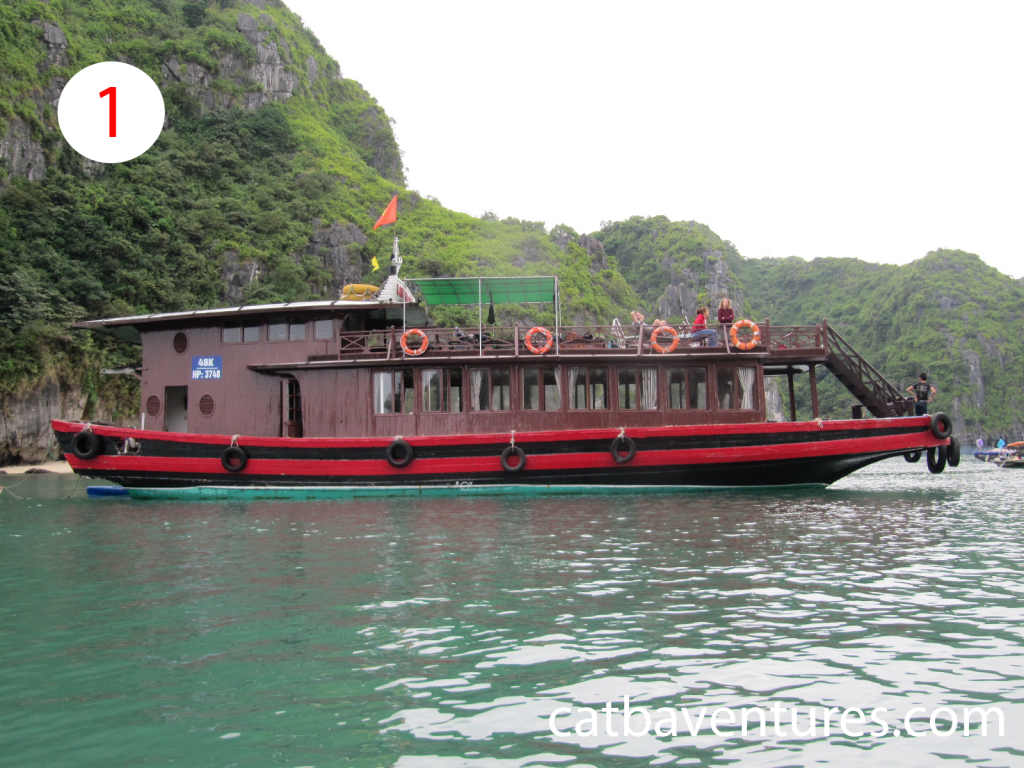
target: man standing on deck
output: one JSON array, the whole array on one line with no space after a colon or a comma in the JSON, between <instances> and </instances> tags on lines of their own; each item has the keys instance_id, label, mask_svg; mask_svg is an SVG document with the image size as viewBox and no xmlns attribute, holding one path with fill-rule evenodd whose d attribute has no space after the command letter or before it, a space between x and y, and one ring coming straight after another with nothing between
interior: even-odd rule
<instances>
[{"instance_id":1,"label":"man standing on deck","mask_svg":"<svg viewBox=\"0 0 1024 768\"><path fill-rule=\"evenodd\" d=\"M926 374L922 372L919 376L919 382L908 387L906 391L912 393L916 397L915 408L915 416L927 415L927 407L928 403L932 402L933 398L936 393L936 389L928 383Z\"/></svg>"}]
</instances>

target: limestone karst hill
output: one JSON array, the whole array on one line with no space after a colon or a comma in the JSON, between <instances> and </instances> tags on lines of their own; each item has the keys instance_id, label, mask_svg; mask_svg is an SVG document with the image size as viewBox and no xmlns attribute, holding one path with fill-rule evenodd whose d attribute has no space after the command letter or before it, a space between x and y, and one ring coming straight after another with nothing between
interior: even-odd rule
<instances>
[{"instance_id":1,"label":"limestone karst hill","mask_svg":"<svg viewBox=\"0 0 1024 768\"><path fill-rule=\"evenodd\" d=\"M938 405L954 414L959 430L1019 435L1021 285L963 253L942 251L902 268L832 260L748 260L703 224L640 216L589 233L486 213L478 217L450 211L427 194L406 188L402 154L386 111L325 52L313 33L279 0L8 0L0 5L0 407L0 461L42 459L49 447L48 418L59 416L129 422L137 416L137 387L130 378L103 376L98 371L137 364L137 350L69 328L76 319L258 302L334 297L342 283L372 281L371 258L388 259L392 232L371 227L391 195L399 195L399 232L407 275L559 274L566 321L607 321L639 306L654 315L692 318L696 303L729 294L745 314L789 323L829 318L893 380L902 384L922 366L934 376L942 397ZM102 165L84 159L62 141L55 115L61 89L74 73L97 61L126 61L143 69L161 86L168 114L163 135L149 152L127 164ZM501 320L552 322L550 312L500 307ZM847 415L849 395L823 386L828 413Z\"/></svg>"}]
</instances>

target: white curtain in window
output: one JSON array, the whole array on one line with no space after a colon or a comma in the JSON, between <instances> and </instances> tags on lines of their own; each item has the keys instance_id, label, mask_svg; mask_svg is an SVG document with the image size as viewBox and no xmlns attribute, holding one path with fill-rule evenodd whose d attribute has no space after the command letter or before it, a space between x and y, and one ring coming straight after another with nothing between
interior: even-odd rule
<instances>
[{"instance_id":1,"label":"white curtain in window","mask_svg":"<svg viewBox=\"0 0 1024 768\"><path fill-rule=\"evenodd\" d=\"M740 367L738 370L738 376L742 390L741 409L752 409L755 407L753 386L755 374L754 368L748 367Z\"/></svg>"},{"instance_id":2,"label":"white curtain in window","mask_svg":"<svg viewBox=\"0 0 1024 768\"><path fill-rule=\"evenodd\" d=\"M570 407L575 408L585 408L586 406L585 402L581 404L577 402L576 384L579 374L584 370L580 368L570 368L569 378L570 396Z\"/></svg>"},{"instance_id":3,"label":"white curtain in window","mask_svg":"<svg viewBox=\"0 0 1024 768\"><path fill-rule=\"evenodd\" d=\"M553 376L554 384L549 388L554 391L548 391L546 386L545 403L545 410L550 411L558 411L561 407L560 382L560 367L556 367L548 369ZM552 396L554 399L552 402Z\"/></svg>"},{"instance_id":4,"label":"white curtain in window","mask_svg":"<svg viewBox=\"0 0 1024 768\"><path fill-rule=\"evenodd\" d=\"M471 396L472 410L482 410L486 409L486 400L481 401L480 395L483 387L485 374L488 372L481 369L471 370Z\"/></svg>"},{"instance_id":5,"label":"white curtain in window","mask_svg":"<svg viewBox=\"0 0 1024 768\"><path fill-rule=\"evenodd\" d=\"M642 378L641 401L641 409L646 410L653 410L657 408L657 369L651 368L641 368Z\"/></svg>"},{"instance_id":6,"label":"white curtain in window","mask_svg":"<svg viewBox=\"0 0 1024 768\"><path fill-rule=\"evenodd\" d=\"M390 413L392 408L391 387L391 378L393 374L389 373L374 373L374 413Z\"/></svg>"}]
</instances>

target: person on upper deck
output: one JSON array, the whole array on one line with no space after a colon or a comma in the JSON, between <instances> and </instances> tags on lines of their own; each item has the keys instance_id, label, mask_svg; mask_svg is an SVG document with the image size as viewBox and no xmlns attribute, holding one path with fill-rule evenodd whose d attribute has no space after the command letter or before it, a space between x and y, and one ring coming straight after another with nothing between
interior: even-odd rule
<instances>
[{"instance_id":1,"label":"person on upper deck","mask_svg":"<svg viewBox=\"0 0 1024 768\"><path fill-rule=\"evenodd\" d=\"M693 323L693 330L691 338L695 339L710 338L710 346L718 346L717 330L707 328L706 321L707 323L708 309L705 307L700 307Z\"/></svg>"},{"instance_id":2,"label":"person on upper deck","mask_svg":"<svg viewBox=\"0 0 1024 768\"><path fill-rule=\"evenodd\" d=\"M645 341L649 341L654 329L663 325L668 325L667 321L656 319L650 324L645 323L645 316L638 311L633 311L631 315L633 322L634 331L639 334L642 327Z\"/></svg>"},{"instance_id":3,"label":"person on upper deck","mask_svg":"<svg viewBox=\"0 0 1024 768\"><path fill-rule=\"evenodd\" d=\"M915 416L927 415L927 409L928 403L931 403L936 393L935 387L929 384L925 373L921 373L917 383L908 387L906 391L914 395L916 402L914 403L915 411Z\"/></svg>"},{"instance_id":4,"label":"person on upper deck","mask_svg":"<svg viewBox=\"0 0 1024 768\"><path fill-rule=\"evenodd\" d=\"M730 299L726 298L723 298L720 303L717 314L719 323L725 325L729 325L733 323L734 319L734 311L732 308ZM729 328L724 328L723 332L727 333Z\"/></svg>"}]
</instances>

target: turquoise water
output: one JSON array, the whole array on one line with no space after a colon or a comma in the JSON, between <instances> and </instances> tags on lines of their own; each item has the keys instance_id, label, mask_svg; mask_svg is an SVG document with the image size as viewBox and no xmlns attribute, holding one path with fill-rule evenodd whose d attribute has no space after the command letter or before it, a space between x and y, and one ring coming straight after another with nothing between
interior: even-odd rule
<instances>
[{"instance_id":1,"label":"turquoise water","mask_svg":"<svg viewBox=\"0 0 1024 768\"><path fill-rule=\"evenodd\" d=\"M663 765L834 766L1024 765L1024 511L1024 474L968 460L939 477L899 459L868 468L826 490L603 497L382 499L345 502L166 502L87 497L75 477L29 476L0 502L0 766L368 766L500 768ZM937 708L982 704L1002 710L1006 735L882 736L740 734L734 731L625 736L575 734L578 708L555 723L567 736L554 738L547 718L556 707L620 707L625 694L633 707L730 709L783 707L887 708L883 719L896 728L909 708L923 706L919 729Z\"/></svg>"}]
</instances>

